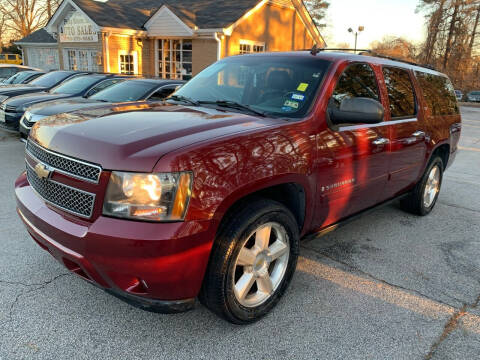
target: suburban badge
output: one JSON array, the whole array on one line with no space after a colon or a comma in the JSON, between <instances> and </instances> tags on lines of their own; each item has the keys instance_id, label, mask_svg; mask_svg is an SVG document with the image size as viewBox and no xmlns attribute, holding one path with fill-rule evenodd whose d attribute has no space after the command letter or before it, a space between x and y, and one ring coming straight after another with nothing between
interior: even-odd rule
<instances>
[{"instance_id":1,"label":"suburban badge","mask_svg":"<svg viewBox=\"0 0 480 360\"><path fill-rule=\"evenodd\" d=\"M35 167L35 169L34 169L38 177L42 179L48 179L53 171L47 166L41 163L38 163Z\"/></svg>"}]
</instances>

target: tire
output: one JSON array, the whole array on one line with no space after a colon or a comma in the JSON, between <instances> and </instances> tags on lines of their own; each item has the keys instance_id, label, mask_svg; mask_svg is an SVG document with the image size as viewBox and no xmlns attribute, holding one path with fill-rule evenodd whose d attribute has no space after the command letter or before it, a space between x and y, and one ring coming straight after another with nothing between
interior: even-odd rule
<instances>
[{"instance_id":1,"label":"tire","mask_svg":"<svg viewBox=\"0 0 480 360\"><path fill-rule=\"evenodd\" d=\"M444 165L442 159L437 156L432 159L420 181L409 195L405 198L401 200L401 208L406 211L416 215L423 216L428 215L433 209L437 201L443 178ZM431 181L433 176L436 178L436 175L432 175L434 172L438 172L438 178L435 192L430 194L428 201L425 197L427 197L426 193L433 188L428 186L434 185Z\"/></svg>"},{"instance_id":2,"label":"tire","mask_svg":"<svg viewBox=\"0 0 480 360\"><path fill-rule=\"evenodd\" d=\"M299 231L297 222L291 212L284 206L277 202L265 199L256 199L240 207L225 223L218 232L212 251L208 267L199 298L202 303L213 312L234 324L247 324L257 321L269 312L278 302L288 287L296 268L299 250Z\"/></svg>"}]
</instances>

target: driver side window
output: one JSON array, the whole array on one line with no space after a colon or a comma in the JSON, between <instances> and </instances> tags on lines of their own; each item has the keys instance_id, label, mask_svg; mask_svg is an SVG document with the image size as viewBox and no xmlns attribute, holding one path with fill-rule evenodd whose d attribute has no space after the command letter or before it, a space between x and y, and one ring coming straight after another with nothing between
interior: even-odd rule
<instances>
[{"instance_id":1,"label":"driver side window","mask_svg":"<svg viewBox=\"0 0 480 360\"><path fill-rule=\"evenodd\" d=\"M347 67L340 77L337 84L331 99L330 105L339 108L342 101L345 99L358 97L369 98L379 101L379 93L378 86L375 74L372 68L368 64L362 63L357 63Z\"/></svg>"}]
</instances>

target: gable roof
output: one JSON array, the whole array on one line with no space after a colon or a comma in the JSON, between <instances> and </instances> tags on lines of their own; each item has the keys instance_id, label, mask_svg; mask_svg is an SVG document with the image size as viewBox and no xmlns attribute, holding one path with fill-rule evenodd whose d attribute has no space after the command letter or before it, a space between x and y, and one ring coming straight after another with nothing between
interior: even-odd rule
<instances>
[{"instance_id":1,"label":"gable roof","mask_svg":"<svg viewBox=\"0 0 480 360\"><path fill-rule=\"evenodd\" d=\"M286 2L291 2L315 41L320 44L325 43L302 0L177 0L109 0L105 1L87 0L64 0L46 26L49 31L55 32L51 26L57 22L60 15L72 7L76 8L83 13L100 28L108 28L127 29L137 31L144 31L146 23L161 9L167 9L182 22L192 30L205 29L214 30L231 28L251 11L269 1L282 5ZM46 31L41 37L50 42L56 42ZM25 43L25 38L20 41Z\"/></svg>"},{"instance_id":2,"label":"gable roof","mask_svg":"<svg viewBox=\"0 0 480 360\"><path fill-rule=\"evenodd\" d=\"M89 0L73 0L78 7L83 11L98 25L102 27L128 28L130 29L143 30L144 25L152 15L153 16L164 4L189 27L205 29L212 28L223 28L229 26L258 4L260 0L168 0L164 1L152 0L144 0L140 1L132 0L110 0L106 2L100 2Z\"/></svg>"},{"instance_id":3,"label":"gable roof","mask_svg":"<svg viewBox=\"0 0 480 360\"><path fill-rule=\"evenodd\" d=\"M45 44L49 43L56 44L57 40L49 33L43 28L41 29L36 31L27 36L20 40L15 42L16 44L29 43L41 43Z\"/></svg>"}]
</instances>

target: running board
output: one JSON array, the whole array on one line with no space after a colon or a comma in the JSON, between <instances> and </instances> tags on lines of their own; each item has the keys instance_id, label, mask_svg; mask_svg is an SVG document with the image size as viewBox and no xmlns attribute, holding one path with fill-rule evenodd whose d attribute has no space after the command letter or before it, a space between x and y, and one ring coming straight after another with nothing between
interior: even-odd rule
<instances>
[{"instance_id":1,"label":"running board","mask_svg":"<svg viewBox=\"0 0 480 360\"><path fill-rule=\"evenodd\" d=\"M363 216L373 212L381 208L389 205L409 195L410 191L406 193L401 195L361 211L350 216L336 223L327 226L316 232L306 235L301 239L302 243L308 242L322 237L335 230L354 221Z\"/></svg>"}]
</instances>

